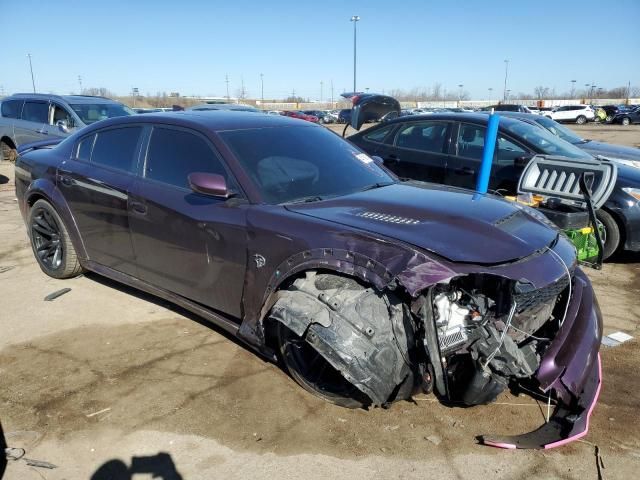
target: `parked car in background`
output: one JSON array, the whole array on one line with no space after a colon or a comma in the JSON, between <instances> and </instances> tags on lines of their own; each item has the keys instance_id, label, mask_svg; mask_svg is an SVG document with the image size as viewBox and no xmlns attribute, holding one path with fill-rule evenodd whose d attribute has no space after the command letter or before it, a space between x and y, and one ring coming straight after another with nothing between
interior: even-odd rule
<instances>
[{"instance_id":1,"label":"parked car in background","mask_svg":"<svg viewBox=\"0 0 640 480\"><path fill-rule=\"evenodd\" d=\"M311 115L306 114L300 111L284 111L283 110L282 115L289 117L298 119L303 120L314 123L318 123L319 121L318 117Z\"/></svg>"},{"instance_id":2,"label":"parked car in background","mask_svg":"<svg viewBox=\"0 0 640 480\"><path fill-rule=\"evenodd\" d=\"M4 98L0 103L0 159L9 160L15 159L17 148L26 143L48 139L52 137L66 137L75 130L103 119L135 114L130 108L120 103L104 97L77 95L64 96L45 94L15 94Z\"/></svg>"},{"instance_id":3,"label":"parked car in background","mask_svg":"<svg viewBox=\"0 0 640 480\"><path fill-rule=\"evenodd\" d=\"M605 105L600 107L606 112L606 121L611 122L615 116L619 113L621 113L634 108L623 104L621 104L623 105Z\"/></svg>"},{"instance_id":4,"label":"parked car in background","mask_svg":"<svg viewBox=\"0 0 640 480\"><path fill-rule=\"evenodd\" d=\"M588 105L569 105L567 106L562 106L554 108L552 111L543 113L545 116L559 122L571 122L579 124L584 124L589 121L593 121L595 117L595 111Z\"/></svg>"},{"instance_id":5,"label":"parked car in background","mask_svg":"<svg viewBox=\"0 0 640 480\"><path fill-rule=\"evenodd\" d=\"M133 108L132 110L136 113L140 114L151 113L157 113L165 111L164 109L160 108Z\"/></svg>"},{"instance_id":6,"label":"parked car in background","mask_svg":"<svg viewBox=\"0 0 640 480\"><path fill-rule=\"evenodd\" d=\"M307 115L314 116L318 119L318 123L325 124L335 123L334 117L329 113L325 111L321 110L305 110L301 112Z\"/></svg>"},{"instance_id":7,"label":"parked car in background","mask_svg":"<svg viewBox=\"0 0 640 480\"><path fill-rule=\"evenodd\" d=\"M528 106L527 108L529 109L532 114L540 114L540 109L538 107L532 106Z\"/></svg>"},{"instance_id":8,"label":"parked car in background","mask_svg":"<svg viewBox=\"0 0 640 480\"><path fill-rule=\"evenodd\" d=\"M272 360L279 359L294 381L314 395L343 407L383 406L433 388L446 403L470 406L490 403L510 385L550 394L556 405L553 415L539 431L503 440L488 435L481 439L487 445L527 448L552 448L585 435L601 384L599 354L603 321L590 281L577 264L575 247L534 211L491 195L477 196L467 190L417 182L400 181L369 156L325 128L277 116L195 111L111 119L89 127L55 146L35 146L23 149L16 164L16 195L37 263L45 274L57 279L70 278L88 270L178 304L228 332Z\"/></svg>"},{"instance_id":9,"label":"parked car in background","mask_svg":"<svg viewBox=\"0 0 640 480\"><path fill-rule=\"evenodd\" d=\"M351 119L351 113L352 113L351 109L343 109L339 111L338 118L338 123L344 124L346 123L350 123Z\"/></svg>"},{"instance_id":10,"label":"parked car in background","mask_svg":"<svg viewBox=\"0 0 640 480\"><path fill-rule=\"evenodd\" d=\"M387 167L399 176L414 179L473 189L484 148L484 136L489 116L485 113L471 114L434 114L422 116L402 117L363 131L348 139L371 155L380 156ZM502 194L516 194L518 181L523 168L535 154L557 155L569 158L593 160L593 156L541 127L505 115L500 118L498 141L493 162L489 189ZM605 243L604 256L608 259L618 248L640 252L640 169L620 164L614 191L601 209L597 211L598 218L605 227Z\"/></svg>"},{"instance_id":11,"label":"parked car in background","mask_svg":"<svg viewBox=\"0 0 640 480\"><path fill-rule=\"evenodd\" d=\"M282 115L282 112L277 110L268 110L270 111L265 111L266 114L271 115Z\"/></svg>"},{"instance_id":12,"label":"parked car in background","mask_svg":"<svg viewBox=\"0 0 640 480\"><path fill-rule=\"evenodd\" d=\"M635 108L622 111L620 111L612 118L611 123L613 123L625 125L636 124L640 123L640 106L636 106Z\"/></svg>"},{"instance_id":13,"label":"parked car in background","mask_svg":"<svg viewBox=\"0 0 640 480\"><path fill-rule=\"evenodd\" d=\"M544 116L512 112L503 112L501 115L513 117L534 124L539 125L548 130L552 133L594 156L603 156L613 161L635 167L640 169L640 149L637 148L584 139L579 136L571 129L551 119Z\"/></svg>"},{"instance_id":14,"label":"parked car in background","mask_svg":"<svg viewBox=\"0 0 640 480\"><path fill-rule=\"evenodd\" d=\"M490 111L492 110L501 112L502 111L509 111L527 113L531 113L530 109L526 106L517 104L498 104L482 108L483 111Z\"/></svg>"},{"instance_id":15,"label":"parked car in background","mask_svg":"<svg viewBox=\"0 0 640 480\"><path fill-rule=\"evenodd\" d=\"M231 111L236 111L252 113L261 113L261 110L251 106L242 104L228 103L215 103L206 103L193 106L187 108L186 110L191 111L214 111L218 110Z\"/></svg>"}]
</instances>

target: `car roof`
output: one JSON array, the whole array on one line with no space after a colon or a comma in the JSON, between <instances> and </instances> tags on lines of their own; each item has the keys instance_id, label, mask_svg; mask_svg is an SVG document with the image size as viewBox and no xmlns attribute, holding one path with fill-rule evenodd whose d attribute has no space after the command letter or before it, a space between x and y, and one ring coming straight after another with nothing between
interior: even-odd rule
<instances>
[{"instance_id":1,"label":"car roof","mask_svg":"<svg viewBox=\"0 0 640 480\"><path fill-rule=\"evenodd\" d=\"M119 103L116 101L105 97L84 95L58 95L50 94L28 93L17 93L3 99L3 100L16 99L26 99L55 100L62 101L73 104Z\"/></svg>"},{"instance_id":2,"label":"car roof","mask_svg":"<svg viewBox=\"0 0 640 480\"><path fill-rule=\"evenodd\" d=\"M252 112L225 110L211 110L207 111L185 111L150 113L139 115L115 117L91 124L91 127L101 128L132 123L147 123L168 124L178 126L201 128L211 131L219 131L260 128L289 127L296 126L300 127L323 128L323 127L301 120L279 115L256 114Z\"/></svg>"},{"instance_id":3,"label":"car roof","mask_svg":"<svg viewBox=\"0 0 640 480\"><path fill-rule=\"evenodd\" d=\"M384 125L390 124L412 122L424 120L444 120L457 121L464 120L472 123L487 124L489 116L488 112L484 113L468 112L437 112L429 114L405 116L399 117L384 123ZM498 112L501 117L501 123L502 125L505 121L507 125L515 123L521 121L516 118L510 118L502 114L507 112Z\"/></svg>"}]
</instances>

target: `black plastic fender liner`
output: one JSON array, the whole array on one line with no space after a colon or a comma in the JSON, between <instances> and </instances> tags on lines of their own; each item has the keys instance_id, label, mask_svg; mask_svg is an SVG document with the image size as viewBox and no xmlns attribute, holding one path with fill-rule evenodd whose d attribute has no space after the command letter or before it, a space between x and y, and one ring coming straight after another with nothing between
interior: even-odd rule
<instances>
[{"instance_id":1,"label":"black plastic fender liner","mask_svg":"<svg viewBox=\"0 0 640 480\"><path fill-rule=\"evenodd\" d=\"M548 422L532 432L514 436L499 436L483 435L479 437L479 441L485 445L508 449L548 449L561 446L579 439L586 435L589 429L589 420L599 396L601 385L601 360L598 354L598 361L593 365L591 373L584 387L582 394L573 408L561 403L557 406Z\"/></svg>"},{"instance_id":2,"label":"black plastic fender liner","mask_svg":"<svg viewBox=\"0 0 640 480\"><path fill-rule=\"evenodd\" d=\"M410 313L394 295L383 293L373 288L366 288L354 281L351 286L337 285L333 288L318 289L317 280L328 277L341 278L337 276L307 272L306 277L297 279L289 290L283 291L273 306L269 318L282 323L303 338L352 384L366 395L376 407L394 400L393 395L412 372L409 357L409 346L413 340L413 333L407 326Z\"/></svg>"}]
</instances>

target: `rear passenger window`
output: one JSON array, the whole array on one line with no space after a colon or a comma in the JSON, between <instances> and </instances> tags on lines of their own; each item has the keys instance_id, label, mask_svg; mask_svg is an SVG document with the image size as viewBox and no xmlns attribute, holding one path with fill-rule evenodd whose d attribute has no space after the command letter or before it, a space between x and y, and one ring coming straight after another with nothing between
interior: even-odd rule
<instances>
[{"instance_id":1,"label":"rear passenger window","mask_svg":"<svg viewBox=\"0 0 640 480\"><path fill-rule=\"evenodd\" d=\"M428 152L441 153L443 152L447 134L448 123L442 122L413 122L402 126L396 137L396 145L401 148L406 148Z\"/></svg>"},{"instance_id":2,"label":"rear passenger window","mask_svg":"<svg viewBox=\"0 0 640 480\"><path fill-rule=\"evenodd\" d=\"M133 171L135 166L135 161L142 127L137 126L99 131L95 140L90 162L125 171Z\"/></svg>"},{"instance_id":3,"label":"rear passenger window","mask_svg":"<svg viewBox=\"0 0 640 480\"><path fill-rule=\"evenodd\" d=\"M371 142L383 143L385 138L390 132L393 129L394 125L388 125L388 126L378 129L370 133L364 135L364 139Z\"/></svg>"},{"instance_id":4,"label":"rear passenger window","mask_svg":"<svg viewBox=\"0 0 640 480\"><path fill-rule=\"evenodd\" d=\"M181 130L155 127L151 136L145 168L145 177L179 187L190 188L188 182L188 174L196 172L201 172L219 174L227 177L226 172L220 160L204 139L197 135Z\"/></svg>"},{"instance_id":5,"label":"rear passenger window","mask_svg":"<svg viewBox=\"0 0 640 480\"><path fill-rule=\"evenodd\" d=\"M462 124L460 128L457 145L459 156L478 160L482 159L484 148L484 139L486 132L486 127L467 124ZM515 158L523 156L528 153L524 148L500 134L499 133L494 153L494 162L505 165L513 164Z\"/></svg>"},{"instance_id":6,"label":"rear passenger window","mask_svg":"<svg viewBox=\"0 0 640 480\"><path fill-rule=\"evenodd\" d=\"M38 102L26 101L22 113L22 120L40 123L49 123L48 119L49 107L48 102Z\"/></svg>"},{"instance_id":7,"label":"rear passenger window","mask_svg":"<svg viewBox=\"0 0 640 480\"><path fill-rule=\"evenodd\" d=\"M19 118L23 104L23 100L8 100L2 102L1 111L2 116L6 118Z\"/></svg>"},{"instance_id":8,"label":"rear passenger window","mask_svg":"<svg viewBox=\"0 0 640 480\"><path fill-rule=\"evenodd\" d=\"M76 158L80 160L86 161L90 161L91 155L92 150L94 145L95 135L90 136L85 138L80 141L77 147L76 154Z\"/></svg>"}]
</instances>

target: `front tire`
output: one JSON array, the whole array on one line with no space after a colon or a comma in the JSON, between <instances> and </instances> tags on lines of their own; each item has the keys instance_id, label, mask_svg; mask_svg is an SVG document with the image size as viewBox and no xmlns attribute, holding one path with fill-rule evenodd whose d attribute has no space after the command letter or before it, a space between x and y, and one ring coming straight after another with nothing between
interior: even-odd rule
<instances>
[{"instance_id":1,"label":"front tire","mask_svg":"<svg viewBox=\"0 0 640 480\"><path fill-rule=\"evenodd\" d=\"M59 279L72 278L82 273L83 269L79 261L74 247L69 236L68 231L61 218L50 203L42 199L35 202L29 211L28 220L29 235L34 255L42 271L51 277Z\"/></svg>"},{"instance_id":2,"label":"front tire","mask_svg":"<svg viewBox=\"0 0 640 480\"><path fill-rule=\"evenodd\" d=\"M576 118L576 123L580 125L587 123L587 119L585 116L581 115Z\"/></svg>"},{"instance_id":3,"label":"front tire","mask_svg":"<svg viewBox=\"0 0 640 480\"><path fill-rule=\"evenodd\" d=\"M604 246L603 259L605 260L612 256L618 249L620 245L621 236L618 224L611 214L604 210L600 209L596 213L597 220L601 223L604 230Z\"/></svg>"}]
</instances>

